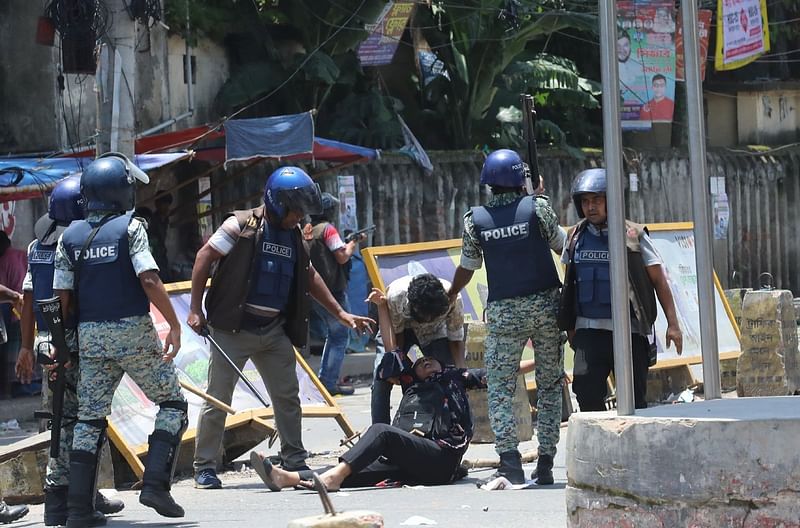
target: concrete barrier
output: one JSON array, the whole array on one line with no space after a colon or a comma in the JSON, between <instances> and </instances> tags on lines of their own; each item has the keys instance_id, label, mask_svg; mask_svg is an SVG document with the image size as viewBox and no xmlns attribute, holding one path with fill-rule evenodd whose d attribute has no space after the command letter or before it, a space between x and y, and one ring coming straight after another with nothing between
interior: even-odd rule
<instances>
[{"instance_id":1,"label":"concrete barrier","mask_svg":"<svg viewBox=\"0 0 800 528\"><path fill-rule=\"evenodd\" d=\"M728 399L659 407L638 411L635 416L619 417L614 412L574 414L570 420L567 438L567 462L568 484L566 490L568 526L575 527L766 527L800 528L800 457L796 456L800 434L800 397Z\"/></svg>"}]
</instances>

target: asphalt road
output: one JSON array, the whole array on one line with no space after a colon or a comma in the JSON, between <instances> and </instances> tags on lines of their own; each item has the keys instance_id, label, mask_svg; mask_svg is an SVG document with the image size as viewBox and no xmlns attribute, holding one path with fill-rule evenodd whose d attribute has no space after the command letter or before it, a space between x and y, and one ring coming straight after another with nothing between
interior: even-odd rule
<instances>
[{"instance_id":1,"label":"asphalt road","mask_svg":"<svg viewBox=\"0 0 800 528\"><path fill-rule=\"evenodd\" d=\"M565 492L566 474L563 449L566 431L562 427L562 437L554 469L556 485L526 490L488 491L477 489L474 480L490 475L493 469L472 470L466 480L446 486L385 489L364 489L346 490L330 495L338 511L367 510L379 512L384 516L386 527L400 527L413 516L421 516L432 521L439 527L511 528L516 527L562 527L566 525ZM285 527L290 520L323 513L321 502L314 492L288 490L278 493L268 491L248 464L237 464L239 470L220 474L225 486L219 490L195 490L190 479L184 479L174 484L172 494L188 513L184 519L168 519L158 516L154 511L138 504L138 491L119 491L116 496L126 502L126 510L109 519L109 527L139 527L151 526L202 527L235 526L239 528L260 527ZM304 420L304 443L314 456L310 463L313 467L329 464L341 451L338 444L343 435L333 419L314 418ZM369 387L360 387L354 396L341 397L337 400L356 430L360 430L369 425ZM42 526L43 505L32 505L30 515L10 526ZM466 458L488 458L496 456L492 444L471 445ZM535 450L536 440L521 444L521 451ZM534 463L525 466L526 474L533 470ZM266 443L256 449L269 453ZM395 403L399 398L399 390L394 390ZM239 461L249 460L246 454Z\"/></svg>"}]
</instances>

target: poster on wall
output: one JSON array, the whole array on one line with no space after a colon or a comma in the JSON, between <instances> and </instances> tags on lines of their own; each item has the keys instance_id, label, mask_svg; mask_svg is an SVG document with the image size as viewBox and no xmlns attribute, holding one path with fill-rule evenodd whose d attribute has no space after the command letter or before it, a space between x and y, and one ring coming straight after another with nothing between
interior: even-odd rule
<instances>
[{"instance_id":1,"label":"poster on wall","mask_svg":"<svg viewBox=\"0 0 800 528\"><path fill-rule=\"evenodd\" d=\"M16 201L7 201L2 203L2 207L0 209L0 228L5 232L9 239L12 239L15 229L16 218L15 215L15 209Z\"/></svg>"},{"instance_id":2,"label":"poster on wall","mask_svg":"<svg viewBox=\"0 0 800 528\"><path fill-rule=\"evenodd\" d=\"M214 232L213 220L213 216L207 213L211 210L212 206L211 194L208 193L198 200L197 206L198 224L199 233L202 243L205 244ZM198 190L201 195L209 190L211 185L211 181L210 177L206 176L198 179Z\"/></svg>"},{"instance_id":3,"label":"poster on wall","mask_svg":"<svg viewBox=\"0 0 800 528\"><path fill-rule=\"evenodd\" d=\"M617 50L621 97L623 101L621 113L622 130L649 130L654 122L671 122L673 118L675 90L676 53L674 40L676 27L674 2L667 0L626 0L618 2L618 20L619 24Z\"/></svg>"},{"instance_id":4,"label":"poster on wall","mask_svg":"<svg viewBox=\"0 0 800 528\"><path fill-rule=\"evenodd\" d=\"M377 66L386 65L391 63L408 21L414 9L414 1L388 1L373 25L368 25L366 29L371 30L370 35L360 45L358 49L358 57L362 66Z\"/></svg>"},{"instance_id":5,"label":"poster on wall","mask_svg":"<svg viewBox=\"0 0 800 528\"><path fill-rule=\"evenodd\" d=\"M348 231L354 232L358 230L357 211L355 184L355 177L352 175L338 176L339 220L339 230L344 237Z\"/></svg>"},{"instance_id":6,"label":"poster on wall","mask_svg":"<svg viewBox=\"0 0 800 528\"><path fill-rule=\"evenodd\" d=\"M712 10L700 9L698 13L697 27L699 44L698 52L700 60L700 81L705 80L705 74L708 61L708 49L712 15ZM684 70L685 62L683 43L682 21L680 11L678 15L676 39L676 80L681 81L685 80Z\"/></svg>"},{"instance_id":7,"label":"poster on wall","mask_svg":"<svg viewBox=\"0 0 800 528\"><path fill-rule=\"evenodd\" d=\"M770 50L769 29L767 14L766 0L718 0L717 4L715 70L732 70L745 66Z\"/></svg>"}]
</instances>

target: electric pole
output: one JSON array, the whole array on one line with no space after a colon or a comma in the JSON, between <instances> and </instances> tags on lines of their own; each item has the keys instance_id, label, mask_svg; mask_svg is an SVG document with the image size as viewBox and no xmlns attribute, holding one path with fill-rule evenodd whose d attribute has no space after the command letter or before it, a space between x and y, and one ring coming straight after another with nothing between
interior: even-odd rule
<instances>
[{"instance_id":1,"label":"electric pole","mask_svg":"<svg viewBox=\"0 0 800 528\"><path fill-rule=\"evenodd\" d=\"M130 17L124 0L103 0L108 12L109 28L106 34L100 36L100 50L97 69L97 125L98 131L96 156L111 151L120 152L133 161L134 153L135 119L134 112L136 77L135 50L136 38L135 21Z\"/></svg>"}]
</instances>

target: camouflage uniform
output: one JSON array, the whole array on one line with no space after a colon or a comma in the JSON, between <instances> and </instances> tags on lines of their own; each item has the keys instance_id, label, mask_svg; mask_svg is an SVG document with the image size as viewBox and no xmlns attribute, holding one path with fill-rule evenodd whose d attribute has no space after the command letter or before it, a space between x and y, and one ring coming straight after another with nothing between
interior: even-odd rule
<instances>
[{"instance_id":1,"label":"camouflage uniform","mask_svg":"<svg viewBox=\"0 0 800 528\"><path fill-rule=\"evenodd\" d=\"M149 314L108 321L79 323L80 377L78 384L78 423L75 427L72 449L94 453L103 434L102 429L86 421L102 420L110 414L113 395L123 375L127 373L150 400L157 403L166 401L185 402L174 365L163 361L160 342ZM145 229L142 223L134 218L128 228L130 258L137 273L158 268L151 254ZM54 290L73 290L73 266L61 241L58 245L55 264ZM177 435L184 427L185 414L178 409L161 407L157 415L155 428ZM92 211L86 218L91 222L99 222L104 215Z\"/></svg>"},{"instance_id":2,"label":"camouflage uniform","mask_svg":"<svg viewBox=\"0 0 800 528\"><path fill-rule=\"evenodd\" d=\"M492 301L486 306L487 336L485 343L485 360L488 373L488 401L490 422L496 437L495 450L499 454L517 449L518 440L512 405L518 377L517 371L525 344L529 338L533 341L536 362L535 377L538 390L538 415L537 432L540 454L554 456L559 438L561 415L561 380L563 376L563 352L561 334L556 325L559 296L559 288L552 288L529 295ZM565 236L547 197L539 196L536 200L536 214L542 236L551 248L561 250ZM465 214L460 267L469 270L481 269L483 254L470 211ZM520 197L514 193L494 195L487 204L488 208L510 204Z\"/></svg>"}]
</instances>

